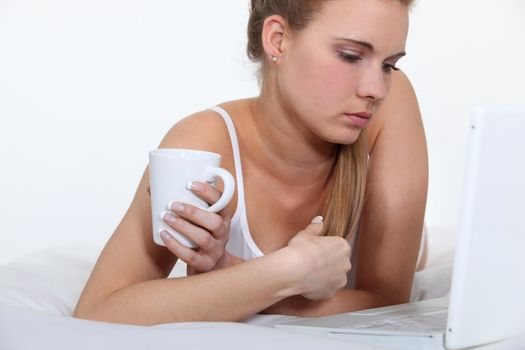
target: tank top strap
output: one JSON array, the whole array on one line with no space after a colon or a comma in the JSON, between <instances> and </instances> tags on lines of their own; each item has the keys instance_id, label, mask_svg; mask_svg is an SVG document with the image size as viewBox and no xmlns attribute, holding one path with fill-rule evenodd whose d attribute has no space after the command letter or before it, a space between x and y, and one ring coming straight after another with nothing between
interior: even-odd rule
<instances>
[{"instance_id":1,"label":"tank top strap","mask_svg":"<svg viewBox=\"0 0 525 350\"><path fill-rule=\"evenodd\" d=\"M218 106L214 106L209 108L209 109L214 111L218 113L223 119L227 127L231 142L234 160L234 165L236 174L237 184L238 202L237 206L244 205L244 190L242 168L240 154L239 146L236 132L235 127L231 118L227 112L222 108Z\"/></svg>"},{"instance_id":2,"label":"tank top strap","mask_svg":"<svg viewBox=\"0 0 525 350\"><path fill-rule=\"evenodd\" d=\"M248 225L245 201L243 176L239 144L235 127L231 118L227 111L218 106L208 108L218 113L223 119L227 127L229 134L233 152L235 170L237 181L237 207L232 219L232 225L236 224L237 219L240 226L240 231L245 243L251 252L250 255L257 257L263 256L264 254L257 245L253 239Z\"/></svg>"}]
</instances>

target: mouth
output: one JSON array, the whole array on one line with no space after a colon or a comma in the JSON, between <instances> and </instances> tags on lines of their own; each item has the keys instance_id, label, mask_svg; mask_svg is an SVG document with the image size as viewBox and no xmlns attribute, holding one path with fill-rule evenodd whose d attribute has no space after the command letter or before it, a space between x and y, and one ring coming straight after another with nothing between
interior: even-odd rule
<instances>
[{"instance_id":1,"label":"mouth","mask_svg":"<svg viewBox=\"0 0 525 350\"><path fill-rule=\"evenodd\" d=\"M363 111L365 112L347 113L343 113L348 116L353 116L364 119L368 120L369 119L372 117L372 113L367 111Z\"/></svg>"},{"instance_id":2,"label":"mouth","mask_svg":"<svg viewBox=\"0 0 525 350\"><path fill-rule=\"evenodd\" d=\"M367 111L363 111L365 112L348 113L344 113L344 115L348 117L351 123L355 126L359 128L362 128L366 126L369 122L372 116L372 113Z\"/></svg>"}]
</instances>

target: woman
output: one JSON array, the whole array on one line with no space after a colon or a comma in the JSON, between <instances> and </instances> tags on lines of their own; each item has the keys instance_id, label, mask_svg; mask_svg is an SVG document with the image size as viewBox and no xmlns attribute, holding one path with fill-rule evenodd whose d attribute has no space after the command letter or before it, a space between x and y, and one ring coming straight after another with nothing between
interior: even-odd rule
<instances>
[{"instance_id":1,"label":"woman","mask_svg":"<svg viewBox=\"0 0 525 350\"><path fill-rule=\"evenodd\" d=\"M148 173L146 169L131 206L102 252L75 310L74 317L137 324L152 324L180 321L239 321L259 312L314 316L389 305L408 301L420 246L427 189L427 159L425 138L415 95L407 79L395 66L404 53L411 0L332 0L328 1L252 0L248 34L248 54L260 64L261 92L257 98L227 102L183 119L168 132L158 147L199 149L220 153L223 157L222 166L237 176L237 193L228 207L216 215L181 203L175 203L165 222L198 244L198 249L185 248L169 235L162 236L167 247L156 246L152 239ZM213 204L220 195L220 190L201 183L193 183L193 193ZM188 263L189 278L166 279L178 258Z\"/></svg>"}]
</instances>

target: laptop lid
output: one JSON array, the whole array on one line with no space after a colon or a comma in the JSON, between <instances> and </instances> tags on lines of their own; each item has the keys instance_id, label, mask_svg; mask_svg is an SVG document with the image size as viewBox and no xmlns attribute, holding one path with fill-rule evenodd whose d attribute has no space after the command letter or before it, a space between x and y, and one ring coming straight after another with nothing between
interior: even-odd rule
<instances>
[{"instance_id":1,"label":"laptop lid","mask_svg":"<svg viewBox=\"0 0 525 350\"><path fill-rule=\"evenodd\" d=\"M446 335L446 347L452 349L464 348L492 342L525 334L525 109L479 108L473 114L462 207L462 212L455 258Z\"/></svg>"}]
</instances>

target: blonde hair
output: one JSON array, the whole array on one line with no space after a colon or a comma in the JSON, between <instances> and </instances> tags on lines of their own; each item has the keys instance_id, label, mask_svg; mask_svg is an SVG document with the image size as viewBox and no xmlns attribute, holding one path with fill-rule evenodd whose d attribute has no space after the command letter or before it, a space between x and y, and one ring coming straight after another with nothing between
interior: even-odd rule
<instances>
[{"instance_id":1,"label":"blonde hair","mask_svg":"<svg viewBox=\"0 0 525 350\"><path fill-rule=\"evenodd\" d=\"M329 193L323 211L323 215L325 219L324 235L338 236L350 239L358 229L359 221L365 201L366 178L367 174L368 148L367 132L365 128L360 134L358 138L352 145L337 145L337 155L329 179ZM276 14L284 18L292 31L298 32L305 28L328 0L251 0L250 16L247 31L248 37L247 52L248 56L252 61L260 63L264 61L265 54L261 37L264 20L269 16ZM396 0L410 7L414 0Z\"/></svg>"}]
</instances>

